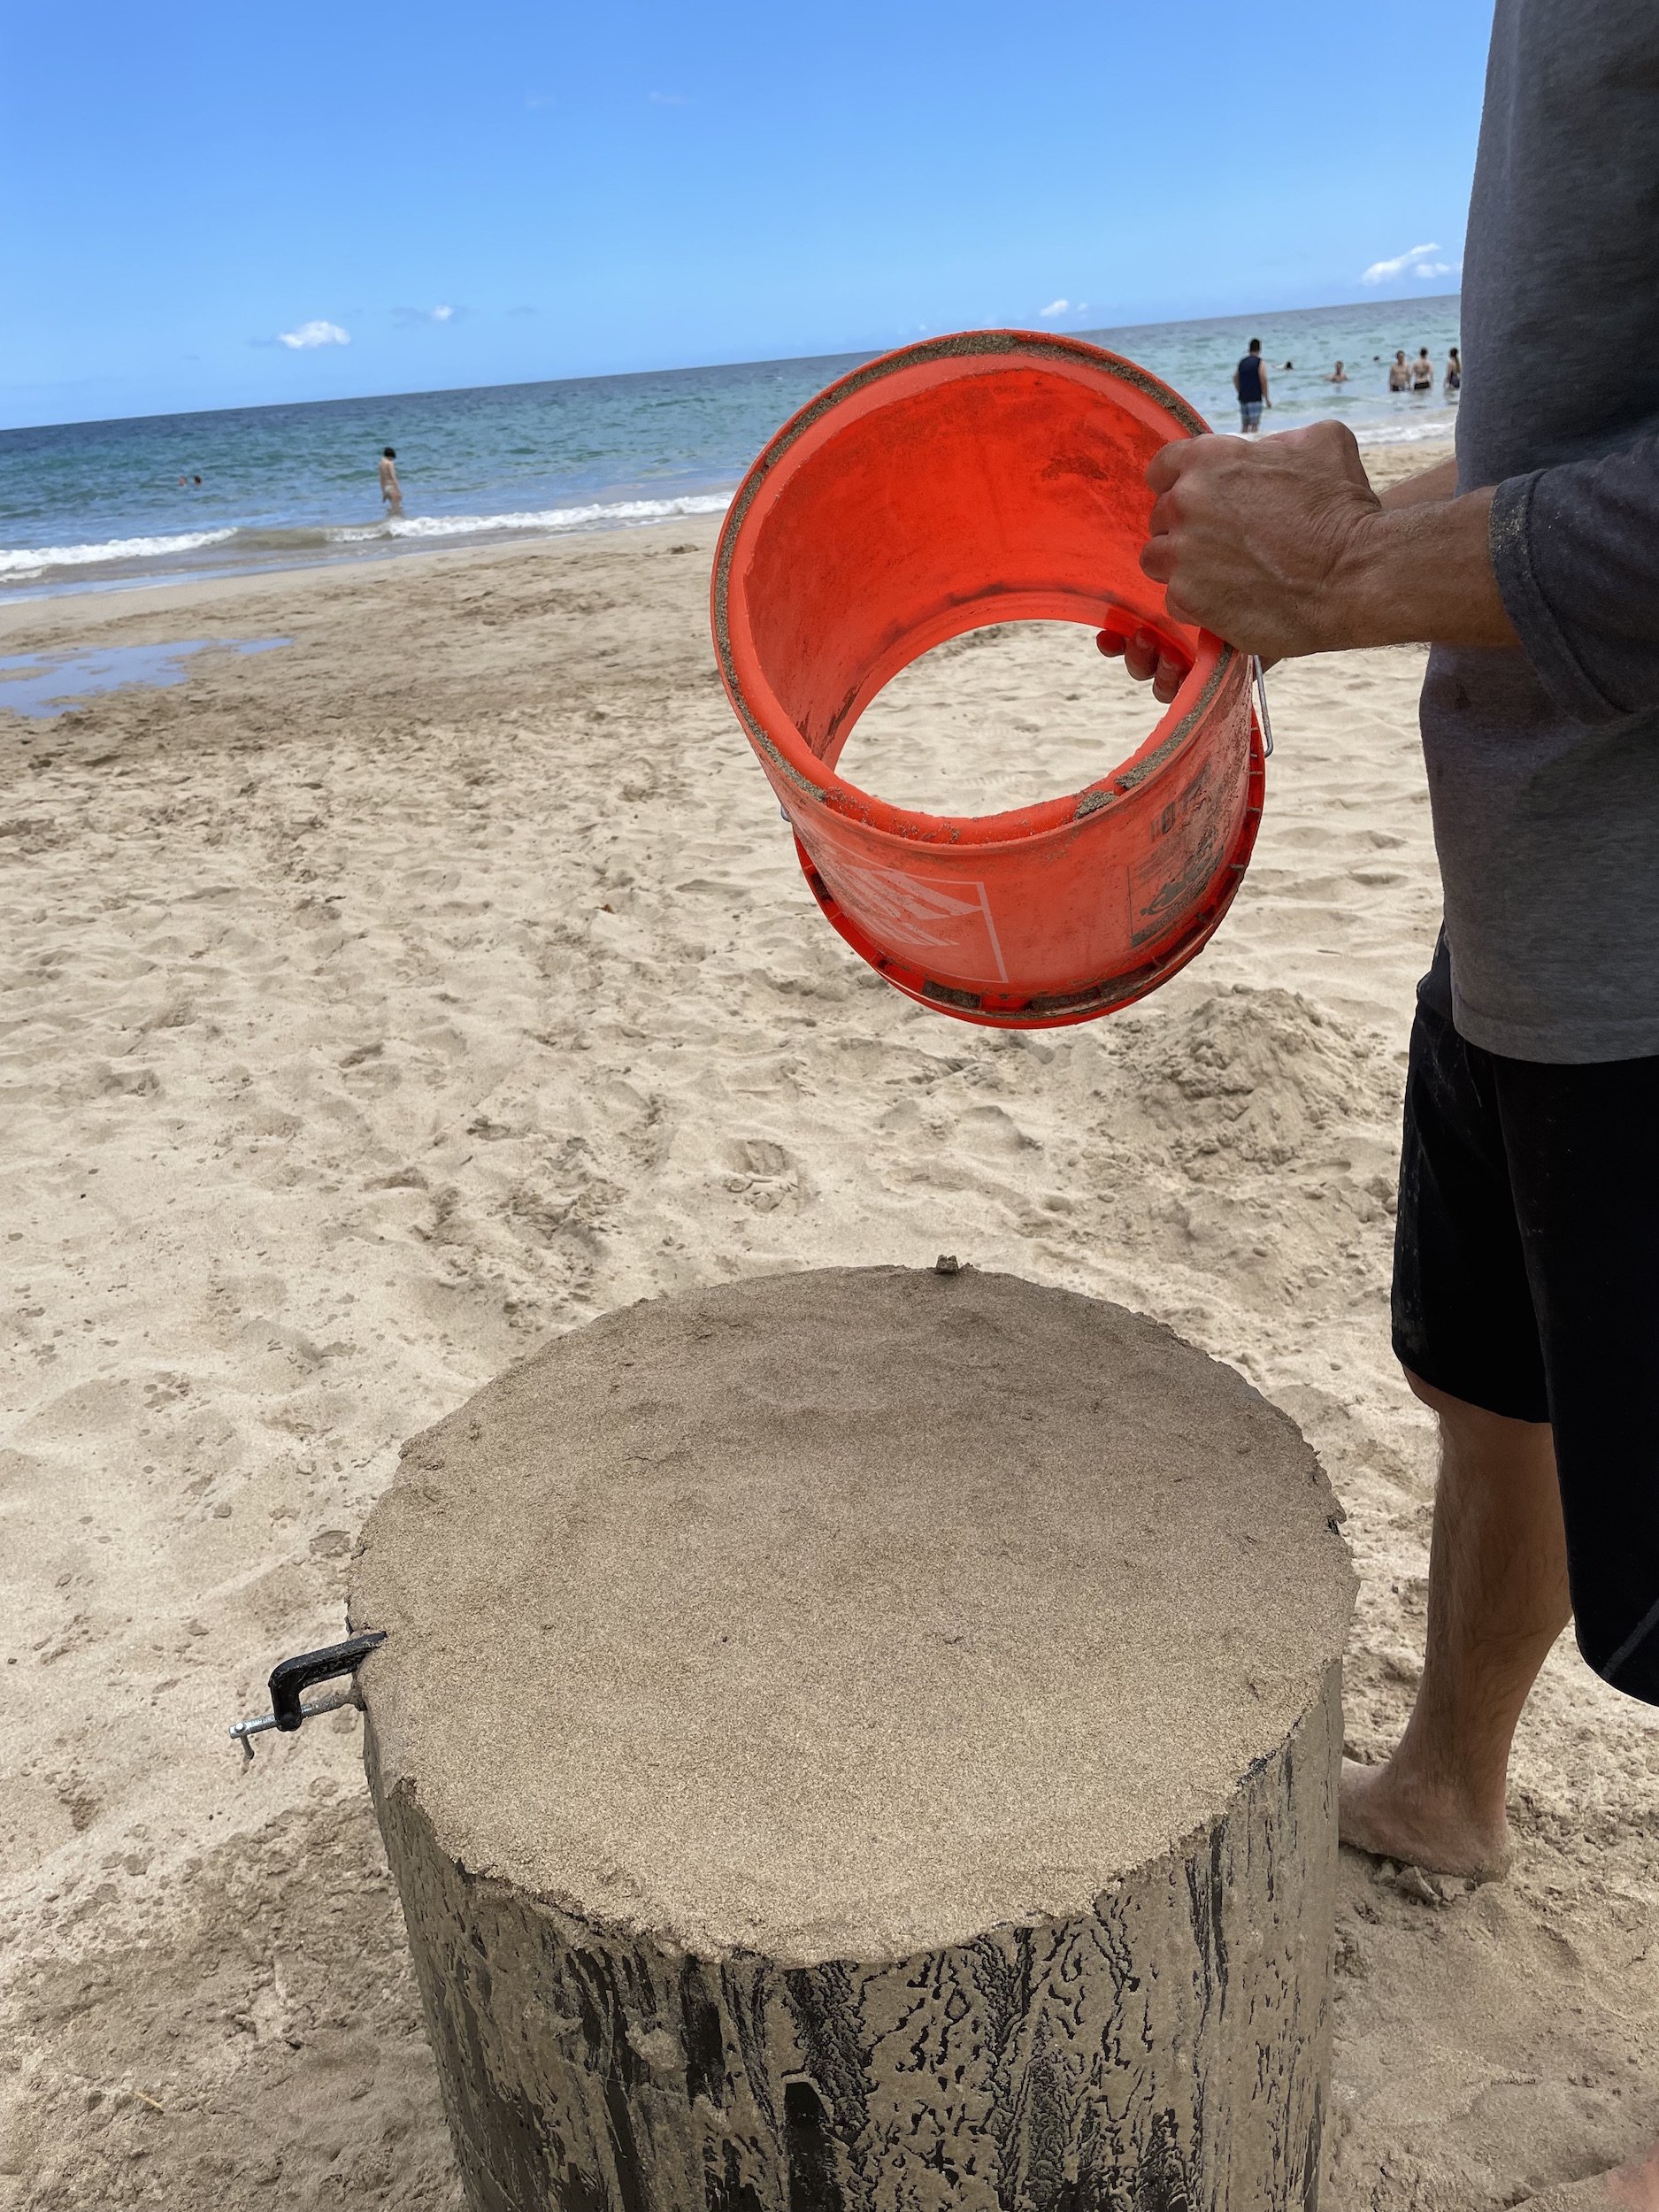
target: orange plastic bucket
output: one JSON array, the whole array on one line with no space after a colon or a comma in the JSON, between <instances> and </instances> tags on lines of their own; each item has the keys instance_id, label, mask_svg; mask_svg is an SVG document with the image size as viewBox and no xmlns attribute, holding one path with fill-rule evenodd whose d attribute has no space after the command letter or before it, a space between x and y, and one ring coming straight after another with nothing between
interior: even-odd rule
<instances>
[{"instance_id":1,"label":"orange plastic bucket","mask_svg":"<svg viewBox=\"0 0 1659 2212\"><path fill-rule=\"evenodd\" d=\"M710 608L718 661L730 700L794 828L803 870L826 917L860 955L911 998L960 1018L1010 1028L1090 1020L1142 996L1194 956L1221 920L1248 864L1263 800L1263 762L1244 658L1208 633L1174 623L1137 564L1153 505L1143 472L1159 447L1208 427L1179 396L1130 361L1080 342L1041 334L989 330L930 340L874 360L833 384L782 427L747 473L721 531ZM834 764L861 711L898 672L941 641L985 625L1056 618L1120 630L1145 621L1191 664L1179 693L1140 749L1078 794L990 816L952 818L891 806L837 776Z\"/></svg>"}]
</instances>

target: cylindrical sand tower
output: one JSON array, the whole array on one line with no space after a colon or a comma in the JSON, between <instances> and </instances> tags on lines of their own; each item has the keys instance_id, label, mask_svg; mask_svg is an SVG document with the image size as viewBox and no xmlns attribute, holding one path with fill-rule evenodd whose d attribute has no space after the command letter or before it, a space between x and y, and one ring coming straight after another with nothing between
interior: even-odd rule
<instances>
[{"instance_id":1,"label":"cylindrical sand tower","mask_svg":"<svg viewBox=\"0 0 1659 2212\"><path fill-rule=\"evenodd\" d=\"M634 1306L555 1341L413 1443L367 1527L352 1587L352 1625L388 1632L361 1672L370 1778L401 1891L461 2170L475 2212L1268 2212L1316 2203L1328 2047L1340 1666L1353 1582L1328 1483L1297 1431L1232 1371L1122 1309L1003 1276L875 1269L790 1274Z\"/></svg>"}]
</instances>

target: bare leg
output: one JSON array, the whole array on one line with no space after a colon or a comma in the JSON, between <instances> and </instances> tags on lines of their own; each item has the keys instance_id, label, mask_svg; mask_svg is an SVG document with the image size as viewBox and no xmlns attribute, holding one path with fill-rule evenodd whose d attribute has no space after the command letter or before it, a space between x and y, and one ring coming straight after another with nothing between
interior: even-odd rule
<instances>
[{"instance_id":1,"label":"bare leg","mask_svg":"<svg viewBox=\"0 0 1659 2212\"><path fill-rule=\"evenodd\" d=\"M1548 1426L1497 1417L1444 1394L1408 1374L1412 1389L1440 1416L1442 1455L1431 1555L1427 1651L1416 1705L1400 1744L1386 1764L1375 1769L1344 1763L1340 1821L1343 1839L1359 1848L1443 1871L1482 1876L1501 1871L1508 1855L1504 1786L1514 1727L1544 1658L1571 1615L1563 1534L1551 1433ZM1516 2212L1659 2212L1659 2146L1647 2158L1531 2200Z\"/></svg>"},{"instance_id":2,"label":"bare leg","mask_svg":"<svg viewBox=\"0 0 1659 2212\"><path fill-rule=\"evenodd\" d=\"M1454 1874L1490 1876L1507 1863L1506 1776L1512 1732L1544 1658L1571 1617L1563 1529L1549 1427L1494 1415L1448 1396L1408 1375L1412 1389L1440 1416L1442 1458L1435 1504L1429 1583L1426 1658L1415 1707L1399 1746L1384 1766L1344 1766L1340 1805L1342 1839L1361 1849Z\"/></svg>"}]
</instances>

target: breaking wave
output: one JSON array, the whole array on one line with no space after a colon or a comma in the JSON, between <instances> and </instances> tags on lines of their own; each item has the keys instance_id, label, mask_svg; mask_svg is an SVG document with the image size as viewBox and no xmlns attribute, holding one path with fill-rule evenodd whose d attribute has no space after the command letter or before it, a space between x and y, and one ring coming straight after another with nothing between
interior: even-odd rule
<instances>
[{"instance_id":1,"label":"breaking wave","mask_svg":"<svg viewBox=\"0 0 1659 2212\"><path fill-rule=\"evenodd\" d=\"M478 517L404 517L379 526L395 537L430 538L499 530L557 532L587 527L644 524L669 518L724 512L730 503L731 494L690 495L666 500L636 500ZM351 534L372 536L378 533L369 530Z\"/></svg>"},{"instance_id":2,"label":"breaking wave","mask_svg":"<svg viewBox=\"0 0 1659 2212\"><path fill-rule=\"evenodd\" d=\"M642 526L664 520L725 512L732 495L722 493L685 495L665 499L634 499L484 515L405 516L366 524L302 527L236 527L162 536L123 538L70 546L0 549L0 581L23 582L50 579L55 572L103 568L113 574L134 575L154 568L174 572L304 561L353 549L498 534L558 534L568 532ZM188 558L212 548L211 561Z\"/></svg>"},{"instance_id":3,"label":"breaking wave","mask_svg":"<svg viewBox=\"0 0 1659 2212\"><path fill-rule=\"evenodd\" d=\"M112 540L97 543L34 549L0 549L0 578L35 576L53 568L168 558L233 539L239 534L234 528L215 531Z\"/></svg>"}]
</instances>

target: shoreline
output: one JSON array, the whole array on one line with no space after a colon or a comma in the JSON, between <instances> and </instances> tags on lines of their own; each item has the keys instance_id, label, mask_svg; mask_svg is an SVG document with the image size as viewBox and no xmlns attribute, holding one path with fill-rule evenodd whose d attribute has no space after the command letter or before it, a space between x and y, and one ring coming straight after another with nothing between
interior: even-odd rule
<instances>
[{"instance_id":1,"label":"shoreline","mask_svg":"<svg viewBox=\"0 0 1659 2212\"><path fill-rule=\"evenodd\" d=\"M455 542L414 538L368 541L361 550L172 574L136 575L0 588L0 638L23 619L23 612L62 603L127 600L137 595L209 593L316 573L342 582L397 565L502 556L646 537L663 530L718 529L732 495L721 494L718 508L708 503L715 495L687 495L698 503L667 515L605 523L596 521L543 531L518 528L482 529ZM1361 452L1372 481L1379 491L1451 456L1451 438L1437 434L1418 439L1359 440Z\"/></svg>"},{"instance_id":2,"label":"shoreline","mask_svg":"<svg viewBox=\"0 0 1659 2212\"><path fill-rule=\"evenodd\" d=\"M78 559L54 564L65 572L52 581L0 582L0 605L42 597L78 596L159 584L206 582L237 575L279 574L315 567L348 570L365 562L402 558L457 541L457 548L526 544L614 533L726 511L733 490L688 494L671 500L596 502L584 507L548 511L547 518L508 513L489 517L414 517L339 526L288 526L265 529L234 526L200 534L185 550L243 537L250 545L247 557L171 571L154 569L75 578L76 569L116 568L117 556L104 562ZM159 557L145 552L129 557L135 560ZM287 548L258 541L292 541ZM180 546L191 534L180 534Z\"/></svg>"}]
</instances>

